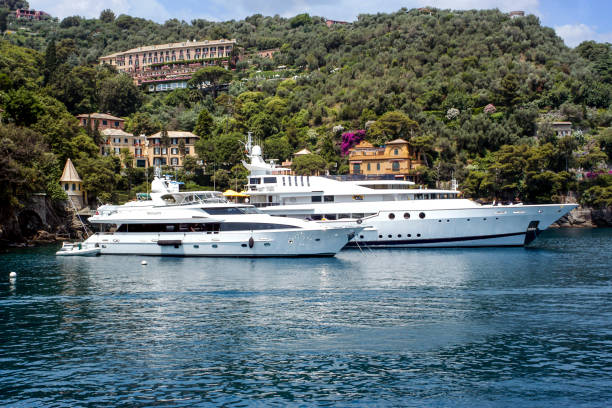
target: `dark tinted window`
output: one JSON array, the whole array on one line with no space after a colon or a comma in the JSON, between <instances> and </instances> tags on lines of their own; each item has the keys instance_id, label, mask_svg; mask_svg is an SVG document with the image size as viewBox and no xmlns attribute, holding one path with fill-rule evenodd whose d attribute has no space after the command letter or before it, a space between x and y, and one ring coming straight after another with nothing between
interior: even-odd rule
<instances>
[{"instance_id":1,"label":"dark tinted window","mask_svg":"<svg viewBox=\"0 0 612 408\"><path fill-rule=\"evenodd\" d=\"M276 177L264 177L263 179L263 183L276 183Z\"/></svg>"},{"instance_id":2,"label":"dark tinted window","mask_svg":"<svg viewBox=\"0 0 612 408\"><path fill-rule=\"evenodd\" d=\"M322 201L322 197L320 196L311 196L311 202L320 202Z\"/></svg>"},{"instance_id":3,"label":"dark tinted window","mask_svg":"<svg viewBox=\"0 0 612 408\"><path fill-rule=\"evenodd\" d=\"M249 178L249 184L260 184L260 178Z\"/></svg>"},{"instance_id":4,"label":"dark tinted window","mask_svg":"<svg viewBox=\"0 0 612 408\"><path fill-rule=\"evenodd\" d=\"M292 225L279 224L273 223L234 223L227 222L229 223L220 223L220 231L239 231L262 230L279 229L300 228Z\"/></svg>"}]
</instances>

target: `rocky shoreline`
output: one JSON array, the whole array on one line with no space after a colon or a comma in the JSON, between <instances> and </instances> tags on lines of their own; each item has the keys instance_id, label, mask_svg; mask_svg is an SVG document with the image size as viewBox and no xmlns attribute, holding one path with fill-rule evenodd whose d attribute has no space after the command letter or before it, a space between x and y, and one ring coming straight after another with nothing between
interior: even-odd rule
<instances>
[{"instance_id":1,"label":"rocky shoreline","mask_svg":"<svg viewBox=\"0 0 612 408\"><path fill-rule=\"evenodd\" d=\"M553 228L589 228L612 227L612 208L608 207L609 208L598 209L596 208L579 206L550 226Z\"/></svg>"}]
</instances>

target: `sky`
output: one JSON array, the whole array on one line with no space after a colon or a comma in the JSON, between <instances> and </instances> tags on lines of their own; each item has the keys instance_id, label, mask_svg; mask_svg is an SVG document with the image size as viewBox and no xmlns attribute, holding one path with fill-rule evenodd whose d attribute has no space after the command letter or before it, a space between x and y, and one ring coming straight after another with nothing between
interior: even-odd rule
<instances>
[{"instance_id":1,"label":"sky","mask_svg":"<svg viewBox=\"0 0 612 408\"><path fill-rule=\"evenodd\" d=\"M172 18L188 21L199 18L215 21L238 20L253 14L276 15L290 17L303 12L336 20L353 21L361 13L394 12L402 7L411 8L430 6L445 9L473 9L498 8L503 11L521 10L539 17L542 24L553 28L569 47L573 47L586 40L612 43L612 0L462 0L338 0L332 1L314 0L118 0L29 0L31 8L45 11L60 19L68 16L77 15L89 18L98 17L102 9L110 8L116 15L123 14L150 19L160 23Z\"/></svg>"}]
</instances>

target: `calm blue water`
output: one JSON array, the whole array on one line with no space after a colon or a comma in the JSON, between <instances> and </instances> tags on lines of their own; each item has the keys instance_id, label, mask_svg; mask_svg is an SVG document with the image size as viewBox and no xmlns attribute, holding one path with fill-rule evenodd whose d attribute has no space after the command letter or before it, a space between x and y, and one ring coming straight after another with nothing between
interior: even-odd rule
<instances>
[{"instance_id":1,"label":"calm blue water","mask_svg":"<svg viewBox=\"0 0 612 408\"><path fill-rule=\"evenodd\" d=\"M54 258L55 247L20 250L0 254L0 406L127 406L288 405L473 407L478 406L609 406L612 402L612 230L549 230L537 240L535 248L487 249L379 250L372 253L349 250L329 259L221 259L102 256L97 258ZM9 270L19 273L16 282L9 283ZM148 259L148 266L140 266L141 259Z\"/></svg>"}]
</instances>

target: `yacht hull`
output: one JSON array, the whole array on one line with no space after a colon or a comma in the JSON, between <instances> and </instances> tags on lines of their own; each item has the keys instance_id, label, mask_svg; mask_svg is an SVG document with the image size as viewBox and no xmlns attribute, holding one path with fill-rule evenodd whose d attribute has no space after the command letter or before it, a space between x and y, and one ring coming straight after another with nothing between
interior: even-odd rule
<instances>
[{"instance_id":1,"label":"yacht hull","mask_svg":"<svg viewBox=\"0 0 612 408\"><path fill-rule=\"evenodd\" d=\"M524 246L530 244L543 230L577 206L573 204L559 205L482 206L477 208L461 209L415 210L403 211L400 206L397 210L381 211L374 216L363 219L362 226L367 227L354 238L347 246L364 246L375 248L404 247L474 247L497 246ZM335 221L342 224L343 220Z\"/></svg>"},{"instance_id":2,"label":"yacht hull","mask_svg":"<svg viewBox=\"0 0 612 408\"><path fill-rule=\"evenodd\" d=\"M165 256L235 257L289 257L312 256L333 256L343 248L346 244L361 228L338 227L324 230L284 231L250 231L207 233L203 232L169 233L128 233L96 234L87 240L87 244L99 244L102 255L142 255Z\"/></svg>"}]
</instances>

